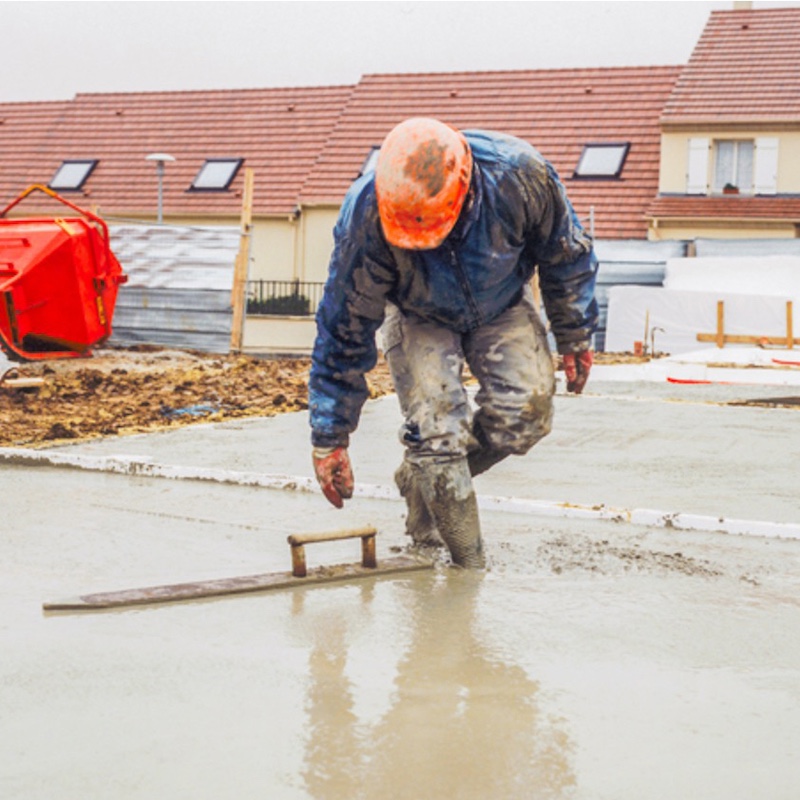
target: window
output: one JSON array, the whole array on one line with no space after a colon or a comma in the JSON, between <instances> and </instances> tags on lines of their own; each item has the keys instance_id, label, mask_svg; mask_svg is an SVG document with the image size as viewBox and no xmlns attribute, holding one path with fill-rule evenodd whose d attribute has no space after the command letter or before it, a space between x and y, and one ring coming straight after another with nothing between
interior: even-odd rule
<instances>
[{"instance_id":1,"label":"window","mask_svg":"<svg viewBox=\"0 0 800 800\"><path fill-rule=\"evenodd\" d=\"M65 160L60 166L49 183L49 188L56 190L80 190L87 179L96 166L98 162L97 160Z\"/></svg>"},{"instance_id":2,"label":"window","mask_svg":"<svg viewBox=\"0 0 800 800\"><path fill-rule=\"evenodd\" d=\"M705 195L711 192L722 193L727 185L735 186L742 194L776 195L778 184L778 159L779 139L771 137L759 137L755 139L727 139L711 140L707 138L692 138L688 140L687 181L687 194Z\"/></svg>"},{"instance_id":3,"label":"window","mask_svg":"<svg viewBox=\"0 0 800 800\"><path fill-rule=\"evenodd\" d=\"M228 189L243 162L241 159L208 159L198 173L191 186L190 190L211 191L224 191Z\"/></svg>"},{"instance_id":4,"label":"window","mask_svg":"<svg viewBox=\"0 0 800 800\"><path fill-rule=\"evenodd\" d=\"M361 176L375 170L380 150L380 146L373 146L363 163L359 175Z\"/></svg>"},{"instance_id":5,"label":"window","mask_svg":"<svg viewBox=\"0 0 800 800\"><path fill-rule=\"evenodd\" d=\"M714 145L714 165L712 191L719 194L727 187L736 187L742 193L751 194L753 190L754 164L754 140L715 140Z\"/></svg>"},{"instance_id":6,"label":"window","mask_svg":"<svg viewBox=\"0 0 800 800\"><path fill-rule=\"evenodd\" d=\"M630 146L630 143L615 143L601 144L597 143L585 145L574 173L573 178L619 178Z\"/></svg>"}]
</instances>

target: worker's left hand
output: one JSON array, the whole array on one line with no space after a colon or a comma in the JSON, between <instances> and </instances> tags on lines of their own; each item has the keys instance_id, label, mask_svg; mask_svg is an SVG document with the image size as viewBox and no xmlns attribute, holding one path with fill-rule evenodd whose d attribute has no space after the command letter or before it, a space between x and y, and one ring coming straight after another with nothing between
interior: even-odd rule
<instances>
[{"instance_id":1,"label":"worker's left hand","mask_svg":"<svg viewBox=\"0 0 800 800\"><path fill-rule=\"evenodd\" d=\"M336 448L314 448L313 453L313 463L316 476L325 497L337 508L341 509L344 504L344 500L352 497L354 486L354 480L350 461L346 447Z\"/></svg>"},{"instance_id":2,"label":"worker's left hand","mask_svg":"<svg viewBox=\"0 0 800 800\"><path fill-rule=\"evenodd\" d=\"M572 393L579 394L583 391L593 364L593 350L585 350L577 353L567 353L563 355L563 363L567 384L567 391Z\"/></svg>"}]
</instances>

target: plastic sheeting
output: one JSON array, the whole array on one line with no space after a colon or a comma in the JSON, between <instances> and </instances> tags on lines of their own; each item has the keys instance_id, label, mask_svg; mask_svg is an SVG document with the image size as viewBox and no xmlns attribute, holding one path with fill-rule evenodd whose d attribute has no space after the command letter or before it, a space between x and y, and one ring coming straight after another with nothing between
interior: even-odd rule
<instances>
[{"instance_id":1,"label":"plastic sheeting","mask_svg":"<svg viewBox=\"0 0 800 800\"><path fill-rule=\"evenodd\" d=\"M743 258L718 257L671 259L667 262L664 283L664 289L710 292L723 292L735 294L779 296L787 299L800 300L800 256L780 255L767 255Z\"/></svg>"},{"instance_id":2,"label":"plastic sheeting","mask_svg":"<svg viewBox=\"0 0 800 800\"><path fill-rule=\"evenodd\" d=\"M669 241L655 242L632 240L597 240L595 244L595 250L599 263L599 269L596 288L596 296L599 308L599 326L594 338L594 345L597 350L606 349L605 336L610 288L619 285L661 286L665 275L666 264L669 259L684 256L686 251L686 243L681 241Z\"/></svg>"},{"instance_id":3,"label":"plastic sheeting","mask_svg":"<svg viewBox=\"0 0 800 800\"><path fill-rule=\"evenodd\" d=\"M727 334L754 336L785 336L786 330L785 298L713 292L683 291L644 287L619 286L611 288L610 295L608 325L606 336L606 350L610 352L634 352L634 342L645 342L649 351L673 354L682 354L709 347L709 343L697 341L697 333L715 334L717 327L717 302L724 301L724 329Z\"/></svg>"},{"instance_id":4,"label":"plastic sheeting","mask_svg":"<svg viewBox=\"0 0 800 800\"><path fill-rule=\"evenodd\" d=\"M651 351L680 354L709 346L697 340L698 333L713 334L717 331L717 308L720 301L724 302L724 334L754 337L785 337L787 330L787 301L792 301L794 308L800 309L800 255L766 255L737 258L730 257L672 258L667 261L663 288L629 287L614 287L610 290L605 349L612 352L634 351L634 342L641 342Z\"/></svg>"},{"instance_id":5,"label":"plastic sheeting","mask_svg":"<svg viewBox=\"0 0 800 800\"><path fill-rule=\"evenodd\" d=\"M230 347L232 320L231 296L235 261L240 245L240 230L236 227L195 228L162 225L152 226L128 224L110 226L111 246L129 278L119 293L111 343L120 345L151 344L226 354Z\"/></svg>"}]
</instances>

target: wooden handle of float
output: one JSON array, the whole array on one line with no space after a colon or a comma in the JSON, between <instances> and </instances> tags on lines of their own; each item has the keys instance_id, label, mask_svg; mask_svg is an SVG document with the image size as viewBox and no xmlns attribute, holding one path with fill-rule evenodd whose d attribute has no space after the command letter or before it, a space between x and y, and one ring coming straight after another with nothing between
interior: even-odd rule
<instances>
[{"instance_id":1,"label":"wooden handle of float","mask_svg":"<svg viewBox=\"0 0 800 800\"><path fill-rule=\"evenodd\" d=\"M307 573L304 545L312 543L358 538L362 539L362 566L366 568L377 568L375 545L375 537L377 530L373 527L365 527L360 529L335 531L318 533L292 534L288 536L287 540L291 547L293 572L293 577L306 577Z\"/></svg>"}]
</instances>

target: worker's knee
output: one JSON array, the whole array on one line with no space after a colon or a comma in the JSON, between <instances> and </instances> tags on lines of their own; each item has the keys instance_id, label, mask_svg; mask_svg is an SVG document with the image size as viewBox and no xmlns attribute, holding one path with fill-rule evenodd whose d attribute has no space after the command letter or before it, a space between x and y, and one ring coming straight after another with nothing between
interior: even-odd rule
<instances>
[{"instance_id":1,"label":"worker's knee","mask_svg":"<svg viewBox=\"0 0 800 800\"><path fill-rule=\"evenodd\" d=\"M483 445L499 452L515 455L524 455L541 440L551 432L553 421L553 399L550 393L532 393L523 405L488 409L481 409L476 416L476 430L480 429L479 439L483 439Z\"/></svg>"}]
</instances>

